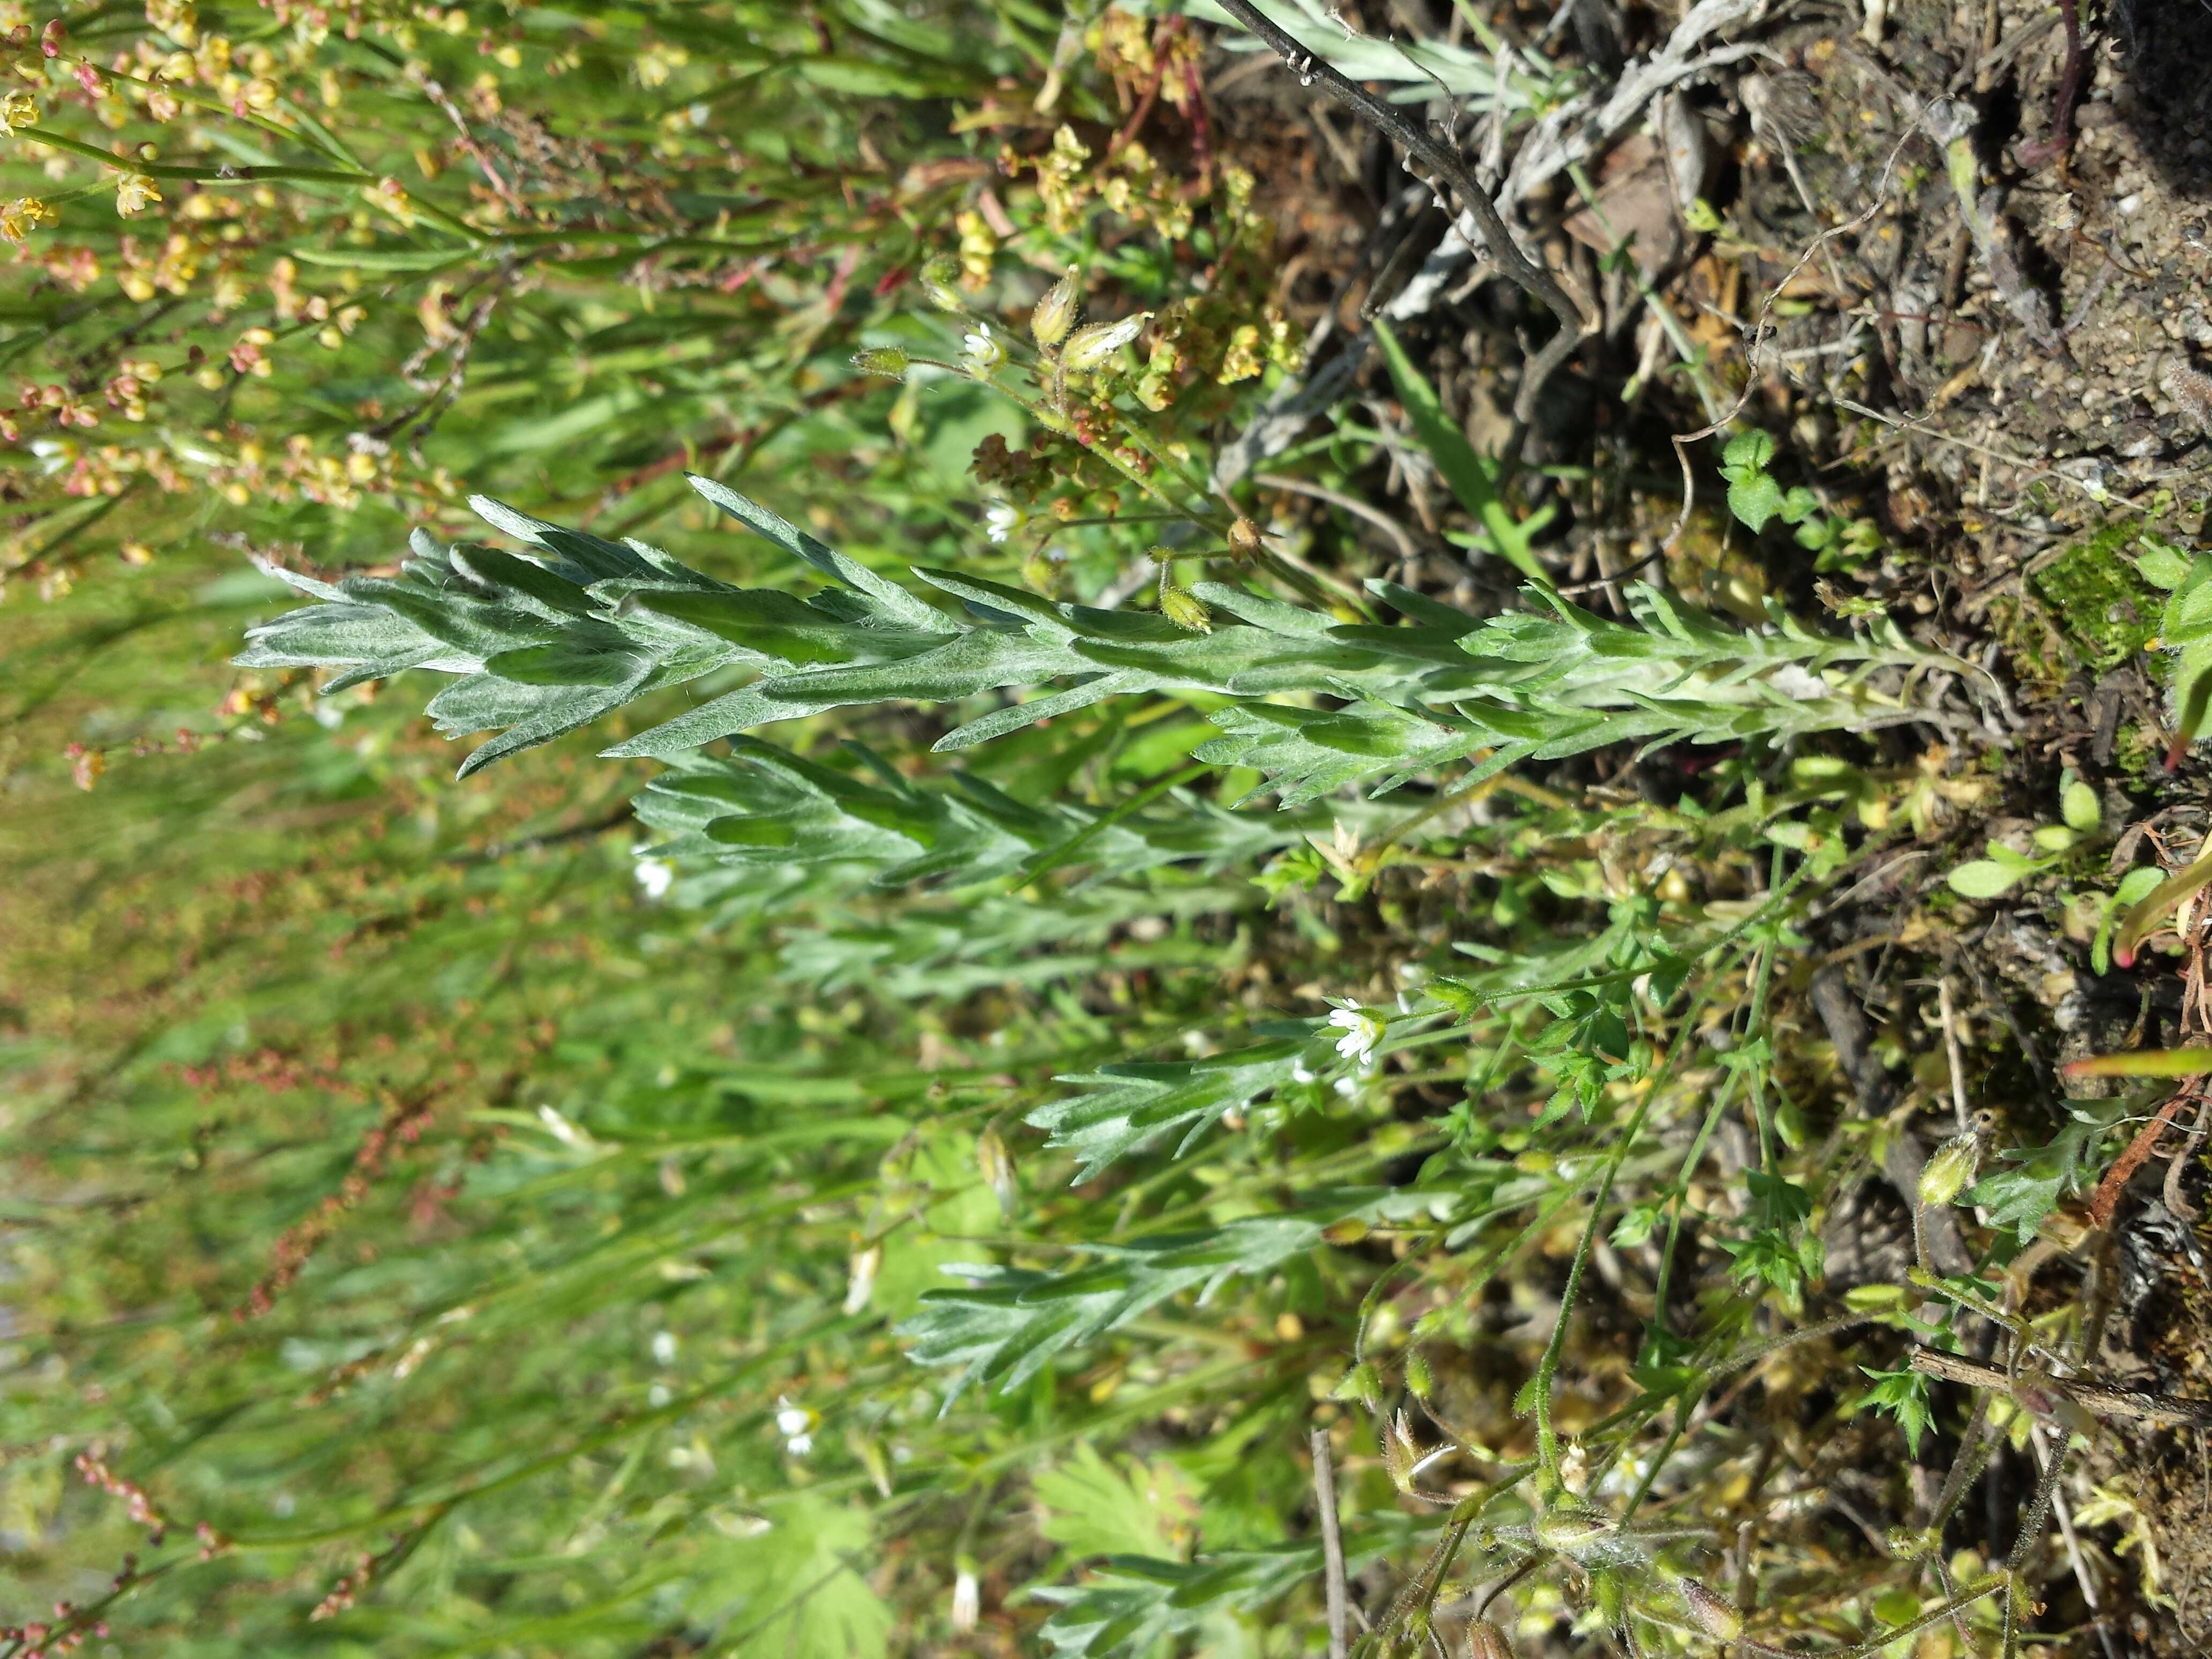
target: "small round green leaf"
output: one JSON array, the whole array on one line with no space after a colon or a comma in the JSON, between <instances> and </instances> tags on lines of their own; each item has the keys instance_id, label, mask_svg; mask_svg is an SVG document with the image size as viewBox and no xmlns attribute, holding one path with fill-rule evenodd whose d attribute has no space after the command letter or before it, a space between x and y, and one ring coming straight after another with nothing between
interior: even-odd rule
<instances>
[{"instance_id":1,"label":"small round green leaf","mask_svg":"<svg viewBox=\"0 0 2212 1659\"><path fill-rule=\"evenodd\" d=\"M2025 871L2009 868L1991 860L1974 860L1961 866L1948 873L1947 882L1954 890L1968 898L1986 899L1999 896L2014 886Z\"/></svg>"},{"instance_id":2,"label":"small round green leaf","mask_svg":"<svg viewBox=\"0 0 2212 1659\"><path fill-rule=\"evenodd\" d=\"M2062 792L2062 815L2067 825L2082 835L2094 835L2101 826L2101 808L2095 792L2090 786L2078 780L2067 782Z\"/></svg>"}]
</instances>

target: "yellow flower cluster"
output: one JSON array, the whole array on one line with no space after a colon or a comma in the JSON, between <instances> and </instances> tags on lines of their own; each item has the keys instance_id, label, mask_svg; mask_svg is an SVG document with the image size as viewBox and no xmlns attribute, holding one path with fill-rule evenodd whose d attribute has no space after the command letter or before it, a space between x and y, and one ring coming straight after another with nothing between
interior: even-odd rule
<instances>
[{"instance_id":1,"label":"yellow flower cluster","mask_svg":"<svg viewBox=\"0 0 2212 1659\"><path fill-rule=\"evenodd\" d=\"M1069 126L1061 126L1048 152L1030 161L1009 150L1001 153L1001 166L1011 174L1033 168L1048 228L1058 235L1074 234L1089 208L1097 203L1133 223L1150 228L1166 241L1176 242L1188 239L1194 226L1194 209L1177 179L1169 174L1141 142L1131 140L1099 167L1089 167L1091 152Z\"/></svg>"},{"instance_id":2,"label":"yellow flower cluster","mask_svg":"<svg viewBox=\"0 0 2212 1659\"><path fill-rule=\"evenodd\" d=\"M151 300L158 291L183 295L198 275L204 250L191 238L181 233L173 233L165 239L157 252L149 254L133 236L122 238L120 258L123 268L117 275L118 284L131 299L142 303Z\"/></svg>"},{"instance_id":3,"label":"yellow flower cluster","mask_svg":"<svg viewBox=\"0 0 2212 1659\"><path fill-rule=\"evenodd\" d=\"M52 206L40 198L23 197L0 204L0 237L18 246L24 243L31 233L42 225L54 223L58 216Z\"/></svg>"}]
</instances>

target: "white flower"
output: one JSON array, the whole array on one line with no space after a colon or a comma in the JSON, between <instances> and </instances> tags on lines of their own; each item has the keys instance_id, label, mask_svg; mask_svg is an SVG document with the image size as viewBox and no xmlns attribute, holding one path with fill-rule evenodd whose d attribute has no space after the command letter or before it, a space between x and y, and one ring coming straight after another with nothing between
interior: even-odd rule
<instances>
[{"instance_id":1,"label":"white flower","mask_svg":"<svg viewBox=\"0 0 2212 1659\"><path fill-rule=\"evenodd\" d=\"M1336 1051L1342 1058L1363 1063L1367 1062L1387 1029L1386 1018L1376 1012L1352 1006L1336 1007L1328 1017L1328 1025L1342 1029L1344 1034L1335 1042Z\"/></svg>"},{"instance_id":2,"label":"white flower","mask_svg":"<svg viewBox=\"0 0 2212 1659\"><path fill-rule=\"evenodd\" d=\"M818 1420L811 1410L780 1395L775 1420L777 1431L786 1437L787 1453L795 1457L805 1457L812 1450L814 1443L811 1430Z\"/></svg>"},{"instance_id":3,"label":"white flower","mask_svg":"<svg viewBox=\"0 0 2212 1659\"><path fill-rule=\"evenodd\" d=\"M997 501L987 506L985 515L987 535L993 543L1003 543L1025 526L1029 516L1024 510L1009 502Z\"/></svg>"},{"instance_id":4,"label":"white flower","mask_svg":"<svg viewBox=\"0 0 2212 1659\"><path fill-rule=\"evenodd\" d=\"M980 1616L980 1587L976 1572L970 1567L963 1565L957 1573L952 1601L951 1623L956 1632L963 1634L971 1632L976 1628Z\"/></svg>"},{"instance_id":5,"label":"white flower","mask_svg":"<svg viewBox=\"0 0 2212 1659\"><path fill-rule=\"evenodd\" d=\"M1293 1061L1292 1074L1292 1081L1300 1084L1309 1084L1316 1080L1316 1074L1307 1066L1301 1059Z\"/></svg>"},{"instance_id":6,"label":"white flower","mask_svg":"<svg viewBox=\"0 0 2212 1659\"><path fill-rule=\"evenodd\" d=\"M677 1354L678 1342L673 1334L665 1330L655 1332L652 1340L651 1348L653 1358L659 1364L665 1365L672 1363Z\"/></svg>"},{"instance_id":7,"label":"white flower","mask_svg":"<svg viewBox=\"0 0 2212 1659\"><path fill-rule=\"evenodd\" d=\"M1000 367L1006 360L1004 346L994 337L988 322L978 320L963 338L963 360L969 368L975 374L988 374Z\"/></svg>"},{"instance_id":8,"label":"white flower","mask_svg":"<svg viewBox=\"0 0 2212 1659\"><path fill-rule=\"evenodd\" d=\"M637 859L634 867L635 878L647 898L655 901L664 897L671 889L674 875L673 867L663 860L647 857Z\"/></svg>"}]
</instances>

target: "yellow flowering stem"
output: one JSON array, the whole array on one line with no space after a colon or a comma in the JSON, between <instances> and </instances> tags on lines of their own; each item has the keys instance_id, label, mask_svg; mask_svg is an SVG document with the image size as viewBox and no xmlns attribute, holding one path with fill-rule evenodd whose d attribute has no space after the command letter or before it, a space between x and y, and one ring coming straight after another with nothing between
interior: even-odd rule
<instances>
[{"instance_id":1,"label":"yellow flowering stem","mask_svg":"<svg viewBox=\"0 0 2212 1659\"><path fill-rule=\"evenodd\" d=\"M228 118L242 119L275 137L293 141L303 139L340 161L357 167L362 165L325 126L294 107L293 113L302 122L301 130L289 129L248 109L242 117L231 104L198 92L186 84L121 71L88 59L64 55L61 63L92 68L103 80L128 82L162 92L179 103Z\"/></svg>"},{"instance_id":2,"label":"yellow flowering stem","mask_svg":"<svg viewBox=\"0 0 2212 1659\"><path fill-rule=\"evenodd\" d=\"M23 129L17 137L91 160L118 173L140 174L156 179L179 179L216 185L270 181L340 185L356 187L374 185L380 181L374 174L348 170L278 164L216 165L152 162L117 155L77 139L42 128ZM409 202L415 211L479 245L495 240L448 212L410 194Z\"/></svg>"}]
</instances>

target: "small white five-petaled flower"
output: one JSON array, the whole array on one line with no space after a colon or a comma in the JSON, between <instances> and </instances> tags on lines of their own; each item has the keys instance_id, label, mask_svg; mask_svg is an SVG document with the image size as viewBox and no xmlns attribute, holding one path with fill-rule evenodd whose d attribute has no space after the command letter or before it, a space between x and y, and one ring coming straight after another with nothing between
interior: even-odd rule
<instances>
[{"instance_id":1,"label":"small white five-petaled flower","mask_svg":"<svg viewBox=\"0 0 2212 1659\"><path fill-rule=\"evenodd\" d=\"M786 1396L779 1395L775 1420L777 1431L786 1437L787 1451L794 1457L805 1457L814 1446L811 1431L817 1421L815 1414L808 1408L793 1402Z\"/></svg>"},{"instance_id":2,"label":"small white five-petaled flower","mask_svg":"<svg viewBox=\"0 0 2212 1659\"><path fill-rule=\"evenodd\" d=\"M967 367L978 374L987 374L1000 366L1006 360L1004 345L995 338L988 322L979 320L963 337L963 356Z\"/></svg>"},{"instance_id":3,"label":"small white five-petaled flower","mask_svg":"<svg viewBox=\"0 0 2212 1659\"><path fill-rule=\"evenodd\" d=\"M1386 1031L1387 1023L1382 1014L1352 1005L1334 1008L1328 1018L1328 1024L1343 1030L1335 1045L1338 1054L1345 1059L1364 1064Z\"/></svg>"},{"instance_id":4,"label":"small white five-petaled flower","mask_svg":"<svg viewBox=\"0 0 2212 1659\"><path fill-rule=\"evenodd\" d=\"M989 504L984 512L988 538L994 543L1003 543L1026 524L1029 516L1024 510L1009 502L997 501Z\"/></svg>"}]
</instances>

